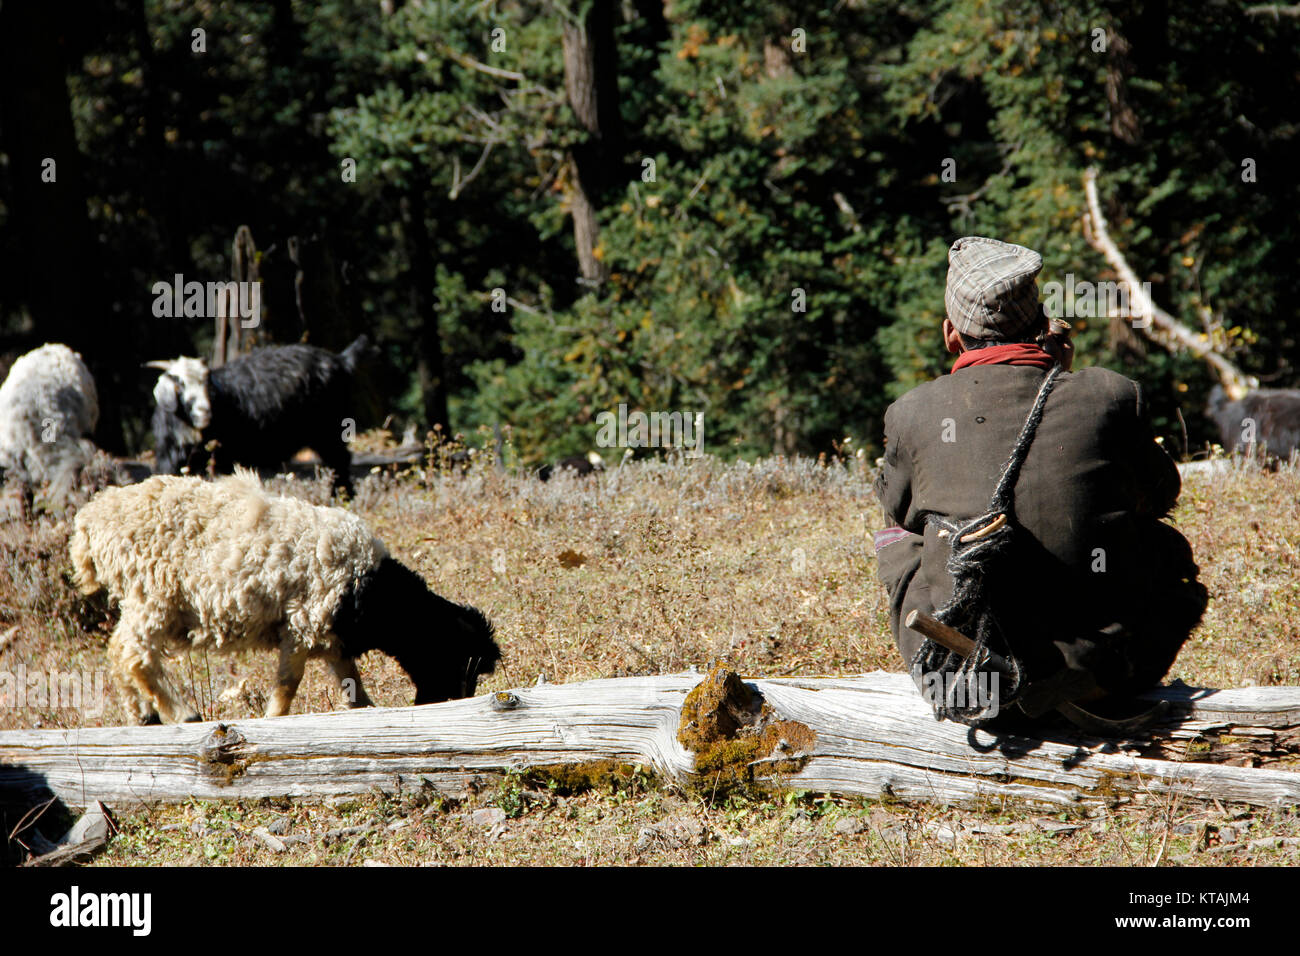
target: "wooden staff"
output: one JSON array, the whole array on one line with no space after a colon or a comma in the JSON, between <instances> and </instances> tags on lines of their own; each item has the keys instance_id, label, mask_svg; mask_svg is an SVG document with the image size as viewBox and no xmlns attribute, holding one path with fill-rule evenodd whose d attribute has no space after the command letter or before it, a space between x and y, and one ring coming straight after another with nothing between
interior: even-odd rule
<instances>
[{"instance_id":1,"label":"wooden staff","mask_svg":"<svg viewBox=\"0 0 1300 956\"><path fill-rule=\"evenodd\" d=\"M964 658L969 658L975 653L976 645L974 641L959 631L929 615L915 609L906 616L905 626L920 633L929 639L943 646ZM1007 675L1013 671L1010 665L1002 656L986 649L986 665Z\"/></svg>"}]
</instances>

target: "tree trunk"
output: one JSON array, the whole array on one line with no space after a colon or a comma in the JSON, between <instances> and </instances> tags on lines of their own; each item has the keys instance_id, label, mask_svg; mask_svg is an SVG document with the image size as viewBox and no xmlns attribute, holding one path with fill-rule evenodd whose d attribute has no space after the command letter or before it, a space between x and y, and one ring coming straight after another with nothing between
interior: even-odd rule
<instances>
[{"instance_id":1,"label":"tree trunk","mask_svg":"<svg viewBox=\"0 0 1300 956\"><path fill-rule=\"evenodd\" d=\"M421 322L417 340L417 372L421 391L426 427L442 426L444 437L450 433L444 360L434 292L436 273L426 218L426 205L422 187L414 186L402 200L407 237L407 248L410 265L409 274L414 309Z\"/></svg>"},{"instance_id":2,"label":"tree trunk","mask_svg":"<svg viewBox=\"0 0 1300 956\"><path fill-rule=\"evenodd\" d=\"M607 270L598 257L599 230L596 215L604 194L618 179L622 161L623 131L618 109L617 76L617 48L614 36L614 4L597 0L590 4L579 22L564 19L562 40L566 93L577 120L588 133L586 141L574 147L570 155L573 170L570 203L574 224L574 236L581 276L588 284L599 284L607 276Z\"/></svg>"},{"instance_id":3,"label":"tree trunk","mask_svg":"<svg viewBox=\"0 0 1300 956\"><path fill-rule=\"evenodd\" d=\"M99 384L100 419L94 440L109 451L124 452L117 356L135 351L129 334L109 320L103 262L89 219L82 160L76 140L66 76L65 27L60 23L61 7L39 0L6 0L0 7L0 113L12 187L6 229L15 260L6 263L6 296L16 305L25 305L44 341L63 343L81 353ZM43 181L46 160L54 161L54 182Z\"/></svg>"},{"instance_id":4,"label":"tree trunk","mask_svg":"<svg viewBox=\"0 0 1300 956\"><path fill-rule=\"evenodd\" d=\"M1128 78L1133 74L1133 66L1129 57L1130 45L1127 39L1113 28L1109 32L1109 44L1107 54L1107 74L1105 87L1110 115L1110 127L1112 136L1130 145L1136 145L1141 142L1142 130L1141 121L1128 102L1127 91Z\"/></svg>"},{"instance_id":5,"label":"tree trunk","mask_svg":"<svg viewBox=\"0 0 1300 956\"><path fill-rule=\"evenodd\" d=\"M664 9L665 0L634 0L634 6L638 15L644 22L645 37L654 45L658 46L668 41L670 37L670 31Z\"/></svg>"},{"instance_id":6,"label":"tree trunk","mask_svg":"<svg viewBox=\"0 0 1300 956\"><path fill-rule=\"evenodd\" d=\"M1300 806L1300 772L1241 765L1294 759L1300 751L1300 687L1210 691L1173 686L1147 696L1171 701L1176 715L1139 741L1102 741L1059 730L1042 739L994 735L949 722L937 722L906 674L877 673L850 678L743 680L721 668L706 677L690 674L545 685L423 707L355 710L267 719L154 727L0 731L0 797L17 804L55 796L72 806L102 800L115 805L207 799L307 798L424 786L460 793L522 769L562 777L580 769L643 767L670 781L707 788L738 779L755 786L937 803L982 804L1008 797L1059 808L1141 801L1151 794L1272 806Z\"/></svg>"},{"instance_id":7,"label":"tree trunk","mask_svg":"<svg viewBox=\"0 0 1300 956\"><path fill-rule=\"evenodd\" d=\"M142 138L150 169L149 174L139 185L145 195L151 218L158 230L160 243L180 271L180 264L190 259L184 238L184 230L177 231L172 225L174 202L171 188L163 112L163 99L160 94L155 57L144 0L133 0L131 11L133 36L140 60L141 87L144 95L143 104L144 134Z\"/></svg>"}]
</instances>

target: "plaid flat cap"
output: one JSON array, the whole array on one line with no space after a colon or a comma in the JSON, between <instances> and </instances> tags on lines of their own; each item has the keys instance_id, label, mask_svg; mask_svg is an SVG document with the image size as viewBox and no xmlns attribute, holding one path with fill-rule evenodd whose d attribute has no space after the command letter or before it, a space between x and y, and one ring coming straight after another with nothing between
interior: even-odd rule
<instances>
[{"instance_id":1,"label":"plaid flat cap","mask_svg":"<svg viewBox=\"0 0 1300 956\"><path fill-rule=\"evenodd\" d=\"M960 333L972 339L1013 339L1042 321L1035 279L1043 266L1039 253L1025 247L985 237L965 237L956 241L950 248L945 303L948 318Z\"/></svg>"}]
</instances>

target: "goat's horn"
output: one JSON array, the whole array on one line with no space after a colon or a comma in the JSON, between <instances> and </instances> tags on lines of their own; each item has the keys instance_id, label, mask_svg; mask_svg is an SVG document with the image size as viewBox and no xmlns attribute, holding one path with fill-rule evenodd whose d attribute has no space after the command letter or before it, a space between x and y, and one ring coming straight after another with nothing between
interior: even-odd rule
<instances>
[{"instance_id":1,"label":"goat's horn","mask_svg":"<svg viewBox=\"0 0 1300 956\"><path fill-rule=\"evenodd\" d=\"M168 360L155 360L144 363L142 367L147 368L154 368L164 370L166 370L171 367L172 362Z\"/></svg>"}]
</instances>

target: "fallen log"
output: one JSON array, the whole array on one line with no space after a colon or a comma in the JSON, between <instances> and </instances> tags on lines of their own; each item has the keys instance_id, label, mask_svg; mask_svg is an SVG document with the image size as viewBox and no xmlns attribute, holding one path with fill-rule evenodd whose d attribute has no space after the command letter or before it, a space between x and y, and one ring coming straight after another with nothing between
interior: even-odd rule
<instances>
[{"instance_id":1,"label":"fallen log","mask_svg":"<svg viewBox=\"0 0 1300 956\"><path fill-rule=\"evenodd\" d=\"M399 466L419 466L425 464L429 457L429 449L422 444L405 444L395 449L366 453L356 453L352 455L351 467L354 478L360 478L376 469L395 469Z\"/></svg>"},{"instance_id":2,"label":"fallen log","mask_svg":"<svg viewBox=\"0 0 1300 956\"><path fill-rule=\"evenodd\" d=\"M52 867L65 866L88 861L107 846L110 834L115 827L107 808L97 801L55 845L43 847L37 854L22 865L29 867ZM42 839L39 843L48 843Z\"/></svg>"},{"instance_id":3,"label":"fallen log","mask_svg":"<svg viewBox=\"0 0 1300 956\"><path fill-rule=\"evenodd\" d=\"M1300 771L1276 767L1300 764L1300 687L1199 690L1174 685L1149 696L1170 702L1171 717L1140 739L1102 741L1055 730L1045 739L998 735L935 719L906 675L879 672L858 677L745 681L721 668L704 679L696 673L537 686L422 707L376 708L275 718L151 727L0 731L0 798L25 804L54 795L73 807L101 800L116 806L199 799L309 798L426 786L457 794L493 783L509 772L528 772L540 779L590 779L639 767L669 781L705 789L734 783L919 802L984 805L1009 798L1059 807L1122 803L1162 794L1269 806L1300 805ZM1244 759L1273 767L1230 766L1222 761Z\"/></svg>"},{"instance_id":4,"label":"fallen log","mask_svg":"<svg viewBox=\"0 0 1300 956\"><path fill-rule=\"evenodd\" d=\"M351 456L350 473L355 481L377 471L397 471L426 464L429 459L429 449L422 444L405 444L397 448L369 453L356 453ZM140 482L155 474L151 462L132 459L113 458L105 464L107 476L113 484L124 486ZM289 461L283 470L263 469L263 477L269 478L282 473L291 474L301 480L310 481L317 477L317 470L323 466L315 454ZM448 467L462 467L468 463L468 453L461 451L446 455Z\"/></svg>"}]
</instances>

